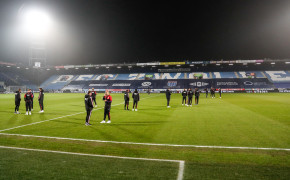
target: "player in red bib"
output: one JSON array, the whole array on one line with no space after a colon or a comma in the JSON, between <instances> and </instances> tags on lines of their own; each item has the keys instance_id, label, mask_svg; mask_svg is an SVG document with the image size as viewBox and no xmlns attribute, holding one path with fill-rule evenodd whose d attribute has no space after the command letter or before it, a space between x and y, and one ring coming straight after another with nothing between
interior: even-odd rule
<instances>
[{"instance_id":1,"label":"player in red bib","mask_svg":"<svg viewBox=\"0 0 290 180\"><path fill-rule=\"evenodd\" d=\"M108 91L106 91L104 95L103 99L105 103L104 112L104 120L99 123L106 123L106 116L108 116L108 120L107 123L111 123L110 112L112 100L112 96L110 95Z\"/></svg>"},{"instance_id":2,"label":"player in red bib","mask_svg":"<svg viewBox=\"0 0 290 180\"><path fill-rule=\"evenodd\" d=\"M31 91L31 89L28 89L27 93L24 95L24 99L26 103L26 114L24 115L31 115L32 103L33 97L34 97Z\"/></svg>"}]
</instances>

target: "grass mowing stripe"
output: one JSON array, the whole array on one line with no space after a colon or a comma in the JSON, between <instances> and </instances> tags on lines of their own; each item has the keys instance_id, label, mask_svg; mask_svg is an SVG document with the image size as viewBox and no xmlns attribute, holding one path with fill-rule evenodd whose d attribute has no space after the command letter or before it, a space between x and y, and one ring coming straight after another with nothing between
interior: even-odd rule
<instances>
[{"instance_id":1,"label":"grass mowing stripe","mask_svg":"<svg viewBox=\"0 0 290 180\"><path fill-rule=\"evenodd\" d=\"M80 112L69 115L67 115L59 117L46 120L36 122L32 123L19 126L14 127L1 130L0 131L1 132L2 132L15 129L23 127L37 124L49 121L63 118L72 116L80 114L85 113L85 111L81 112ZM118 104L112 105L113 106L117 106L123 104L123 102ZM104 109L102 108L96 108L98 109L94 109L93 111L95 110ZM151 97L144 98L142 99L147 99L153 97L151 96ZM159 96L161 95L156 95ZM152 96L155 97L157 96Z\"/></svg>"},{"instance_id":2,"label":"grass mowing stripe","mask_svg":"<svg viewBox=\"0 0 290 180\"><path fill-rule=\"evenodd\" d=\"M56 139L63 140L82 141L94 142L105 143L124 144L137 145L156 146L163 146L182 147L203 148L218 149L232 149L251 150L265 150L284 151L290 151L290 149L284 148L271 148L265 147L267 148L259 147L243 147L225 146L214 146L196 145L187 145L169 144L164 144L150 143L146 143L128 142L111 141L97 140L86 139L70 138L58 137L44 136L30 135L18 134L0 133L0 135L18 136L27 137L34 137L39 138Z\"/></svg>"},{"instance_id":3,"label":"grass mowing stripe","mask_svg":"<svg viewBox=\"0 0 290 180\"><path fill-rule=\"evenodd\" d=\"M12 149L30 151L46 152L53 153L66 154L84 156L90 156L97 157L112 158L123 159L136 160L153 161L168 162L172 162L179 163L179 166L177 180L182 180L183 178L185 162L181 160L177 160L159 159L141 158L126 157L118 156L101 155L93 154L89 154L79 153L60 151L54 151L50 150L34 149L24 148L5 146L0 146L0 148L8 149Z\"/></svg>"}]
</instances>

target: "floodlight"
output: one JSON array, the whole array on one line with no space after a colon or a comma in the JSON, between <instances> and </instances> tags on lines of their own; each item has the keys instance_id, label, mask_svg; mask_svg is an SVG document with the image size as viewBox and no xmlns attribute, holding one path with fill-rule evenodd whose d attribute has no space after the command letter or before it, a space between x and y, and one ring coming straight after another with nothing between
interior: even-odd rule
<instances>
[{"instance_id":1,"label":"floodlight","mask_svg":"<svg viewBox=\"0 0 290 180\"><path fill-rule=\"evenodd\" d=\"M20 13L19 16L22 26L24 32L35 36L36 35L43 35L47 33L50 29L52 24L52 20L48 13L45 11L41 9L31 8L23 8Z\"/></svg>"}]
</instances>

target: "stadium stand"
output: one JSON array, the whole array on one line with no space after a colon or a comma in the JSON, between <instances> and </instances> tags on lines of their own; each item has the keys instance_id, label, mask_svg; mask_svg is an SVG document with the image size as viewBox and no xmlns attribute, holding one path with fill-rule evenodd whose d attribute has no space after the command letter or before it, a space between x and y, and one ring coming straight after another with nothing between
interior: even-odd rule
<instances>
[{"instance_id":1,"label":"stadium stand","mask_svg":"<svg viewBox=\"0 0 290 180\"><path fill-rule=\"evenodd\" d=\"M149 81L158 81L159 85L168 83L169 80L176 80L176 82L171 81L170 83L177 84L176 87L177 89L182 88L188 88L189 84L196 83L197 81L201 81L205 84L204 88L209 88L212 86L216 87L231 88L276 88L272 84L277 85L277 88L287 86L288 83L284 82L290 82L290 76L289 72L283 71L241 71L237 72L201 72L179 73L145 73L123 74L95 74L73 75L62 75L56 76L54 75L44 82L41 86L48 90L81 89L85 89L93 87L96 89L104 89L108 88L117 89L112 87L119 83L130 83L129 87L119 85L123 88L132 88L130 89L139 88L149 88L145 86L137 85L134 81L142 82ZM154 89L154 88L161 89L167 88L170 86L164 85L162 86L149 86ZM175 88L175 86L171 86L171 88ZM178 84L183 84L179 86Z\"/></svg>"},{"instance_id":2,"label":"stadium stand","mask_svg":"<svg viewBox=\"0 0 290 180\"><path fill-rule=\"evenodd\" d=\"M5 86L0 87L0 91L9 86L24 86L36 90L40 87L48 91L62 91L66 90L75 91L83 91L93 87L98 91L108 89L114 90L135 89L156 89L160 90L168 88L176 89L191 88L197 87L201 89L214 87L218 88L239 90L244 89L266 88L271 89L286 88L290 88L290 72L286 70L280 70L288 68L275 68L272 66L260 66L250 65L246 66L242 65L236 67L207 65L207 67L203 66L187 68L183 72L173 68L168 72L164 66L159 68L134 66L133 68L116 68L112 67L108 68L73 68L67 69L45 68L39 69L20 67L13 67L7 68L0 65L0 82L3 81ZM205 69L212 71L201 71Z\"/></svg>"}]
</instances>

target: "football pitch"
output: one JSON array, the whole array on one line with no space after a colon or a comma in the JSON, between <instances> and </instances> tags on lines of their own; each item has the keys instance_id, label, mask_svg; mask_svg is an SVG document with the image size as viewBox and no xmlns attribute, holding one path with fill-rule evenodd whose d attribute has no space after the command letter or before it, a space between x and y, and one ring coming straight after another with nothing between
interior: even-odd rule
<instances>
[{"instance_id":1,"label":"football pitch","mask_svg":"<svg viewBox=\"0 0 290 180\"><path fill-rule=\"evenodd\" d=\"M205 94L201 94L199 105L193 105L189 107L181 105L181 94L172 94L170 104L171 108L167 108L165 94L141 94L137 112L132 110L132 97L130 101L130 111L124 110L123 94L111 94L113 99L111 111L112 124L99 124L103 119L104 112L103 107L102 94L97 95L98 107L94 108L90 122L93 126L85 126L84 94L52 94L46 93L44 100L44 113L37 113L40 109L36 98L34 102L34 110L31 115L25 115L25 104L22 97L20 109L21 115L14 114L14 94L0 94L0 179L290 179L290 94L271 93L267 94L223 94L221 99L216 93L216 98L205 98Z\"/></svg>"}]
</instances>

